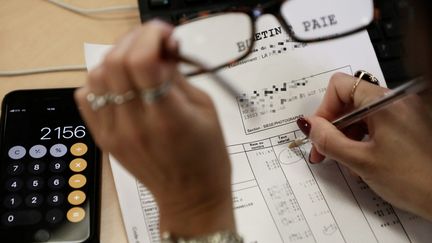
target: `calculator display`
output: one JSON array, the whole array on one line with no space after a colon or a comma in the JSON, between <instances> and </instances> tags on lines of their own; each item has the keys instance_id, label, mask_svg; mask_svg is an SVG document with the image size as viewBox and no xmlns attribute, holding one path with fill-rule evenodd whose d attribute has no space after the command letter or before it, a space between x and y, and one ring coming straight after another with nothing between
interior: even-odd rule
<instances>
[{"instance_id":1,"label":"calculator display","mask_svg":"<svg viewBox=\"0 0 432 243\"><path fill-rule=\"evenodd\" d=\"M0 239L7 239L6 242L87 242L94 237L96 227L98 194L98 178L99 154L90 134L80 116L73 99L73 89L54 89L46 90L15 91L7 95L3 102L2 119L1 155L0 194Z\"/></svg>"}]
</instances>

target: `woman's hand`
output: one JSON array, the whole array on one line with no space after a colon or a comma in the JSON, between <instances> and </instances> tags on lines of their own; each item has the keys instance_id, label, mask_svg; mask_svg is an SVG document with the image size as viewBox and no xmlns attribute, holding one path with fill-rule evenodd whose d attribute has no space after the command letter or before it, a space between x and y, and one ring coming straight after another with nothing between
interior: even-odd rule
<instances>
[{"instance_id":1,"label":"woman's hand","mask_svg":"<svg viewBox=\"0 0 432 243\"><path fill-rule=\"evenodd\" d=\"M111 153L118 160L153 193L160 209L160 224L161 232L168 230L175 235L184 237L210 233L220 230L234 230L234 220L232 208L231 185L231 172L229 159L215 109L211 100L207 95L189 84L177 70L175 61L168 59L167 54L176 52L176 43L171 40L172 27L159 21L152 21L133 31L120 40L107 55L101 65L90 72L87 84L76 92L76 99L81 109L82 114L94 138L103 151ZM172 82L171 86L163 96L151 103L145 102L138 97L123 104L109 104L95 111L91 109L86 97L90 92L97 95L110 94L124 94L131 90L139 94L142 90L160 87L166 82Z\"/></svg>"},{"instance_id":2,"label":"woman's hand","mask_svg":"<svg viewBox=\"0 0 432 243\"><path fill-rule=\"evenodd\" d=\"M358 175L378 194L384 199L396 206L432 220L432 118L427 111L427 107L420 97L414 95L393 104L388 108L371 115L361 124L356 124L342 131L338 130L329 122L355 108L360 107L383 95L387 90L364 81L360 83L352 99L350 95L353 84L357 78L343 74L336 74L331 79L322 103L314 115L303 121L298 122L300 127L307 132L310 128L309 136L313 144L309 161L313 163L318 163L326 157L336 160ZM365 135L369 135L366 140L359 141Z\"/></svg>"}]
</instances>

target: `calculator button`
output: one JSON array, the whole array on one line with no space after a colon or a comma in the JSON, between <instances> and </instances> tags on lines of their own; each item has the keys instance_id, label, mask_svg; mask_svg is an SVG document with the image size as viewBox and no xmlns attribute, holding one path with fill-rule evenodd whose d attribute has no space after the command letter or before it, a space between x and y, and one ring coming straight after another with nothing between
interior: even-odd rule
<instances>
[{"instance_id":1,"label":"calculator button","mask_svg":"<svg viewBox=\"0 0 432 243\"><path fill-rule=\"evenodd\" d=\"M64 195L62 193L58 192L54 192L50 194L49 194L47 198L47 203L52 206L57 206L61 205L64 201Z\"/></svg>"},{"instance_id":2,"label":"calculator button","mask_svg":"<svg viewBox=\"0 0 432 243\"><path fill-rule=\"evenodd\" d=\"M22 199L19 195L15 194L10 195L6 196L3 203L6 208L13 209L18 207L22 203Z\"/></svg>"},{"instance_id":3,"label":"calculator button","mask_svg":"<svg viewBox=\"0 0 432 243\"><path fill-rule=\"evenodd\" d=\"M82 143L76 143L72 145L70 150L72 154L76 156L80 156L84 155L87 151L88 149L86 144Z\"/></svg>"},{"instance_id":4,"label":"calculator button","mask_svg":"<svg viewBox=\"0 0 432 243\"><path fill-rule=\"evenodd\" d=\"M15 226L32 225L37 224L42 218L42 214L39 212L35 210L29 210L25 211L13 212L8 212L2 215L1 220L2 224L6 226Z\"/></svg>"},{"instance_id":5,"label":"calculator button","mask_svg":"<svg viewBox=\"0 0 432 243\"><path fill-rule=\"evenodd\" d=\"M80 174L77 174L70 177L69 181L69 185L73 188L79 188L83 187L86 183L86 177L84 175Z\"/></svg>"},{"instance_id":6,"label":"calculator button","mask_svg":"<svg viewBox=\"0 0 432 243\"><path fill-rule=\"evenodd\" d=\"M43 188L44 182L42 178L38 177L32 177L34 178L30 178L27 182L27 185L28 189L33 190L41 190L39 189Z\"/></svg>"},{"instance_id":7,"label":"calculator button","mask_svg":"<svg viewBox=\"0 0 432 243\"><path fill-rule=\"evenodd\" d=\"M50 149L50 154L54 157L60 157L64 156L67 152L67 147L63 144L57 144L53 145Z\"/></svg>"},{"instance_id":8,"label":"calculator button","mask_svg":"<svg viewBox=\"0 0 432 243\"><path fill-rule=\"evenodd\" d=\"M16 159L14 160L20 159L24 157L26 153L26 149L22 146L15 146L11 148L10 148L8 152L8 154L11 159Z\"/></svg>"},{"instance_id":9,"label":"calculator button","mask_svg":"<svg viewBox=\"0 0 432 243\"><path fill-rule=\"evenodd\" d=\"M72 207L67 213L67 219L71 222L75 223L79 222L83 220L85 216L85 210L83 208L79 207Z\"/></svg>"},{"instance_id":10,"label":"calculator button","mask_svg":"<svg viewBox=\"0 0 432 243\"><path fill-rule=\"evenodd\" d=\"M24 168L24 166L22 162L17 161L10 163L7 167L7 171L9 175L18 175L23 172Z\"/></svg>"},{"instance_id":11,"label":"calculator button","mask_svg":"<svg viewBox=\"0 0 432 243\"><path fill-rule=\"evenodd\" d=\"M46 167L45 163L39 161L35 161L31 163L30 162L28 169L30 173L35 174L40 174L44 172Z\"/></svg>"},{"instance_id":12,"label":"calculator button","mask_svg":"<svg viewBox=\"0 0 432 243\"><path fill-rule=\"evenodd\" d=\"M29 149L29 153L32 158L37 158L35 159L41 158L46 155L47 151L46 147L42 145L34 145Z\"/></svg>"},{"instance_id":13,"label":"calculator button","mask_svg":"<svg viewBox=\"0 0 432 243\"><path fill-rule=\"evenodd\" d=\"M43 199L41 195L36 193L31 193L25 198L25 202L28 207L37 207L41 205L43 201Z\"/></svg>"},{"instance_id":14,"label":"calculator button","mask_svg":"<svg viewBox=\"0 0 432 243\"><path fill-rule=\"evenodd\" d=\"M77 158L73 160L72 160L69 165L70 169L74 172L80 172L86 169L87 165L87 161L81 158Z\"/></svg>"},{"instance_id":15,"label":"calculator button","mask_svg":"<svg viewBox=\"0 0 432 243\"><path fill-rule=\"evenodd\" d=\"M51 172L58 173L63 172L66 167L66 163L64 161L60 160L55 160L51 162L49 166Z\"/></svg>"},{"instance_id":16,"label":"calculator button","mask_svg":"<svg viewBox=\"0 0 432 243\"><path fill-rule=\"evenodd\" d=\"M9 179L6 183L6 189L9 191L17 191L21 189L23 184L22 180L18 178L13 178Z\"/></svg>"},{"instance_id":17,"label":"calculator button","mask_svg":"<svg viewBox=\"0 0 432 243\"><path fill-rule=\"evenodd\" d=\"M48 182L48 187L52 189L59 189L63 187L64 187L65 183L65 179L63 177L59 176L54 176L50 178Z\"/></svg>"},{"instance_id":18,"label":"calculator button","mask_svg":"<svg viewBox=\"0 0 432 243\"><path fill-rule=\"evenodd\" d=\"M79 205L83 203L85 201L86 197L85 193L79 190L74 190L76 191L72 191L68 196L68 202L73 205Z\"/></svg>"},{"instance_id":19,"label":"calculator button","mask_svg":"<svg viewBox=\"0 0 432 243\"><path fill-rule=\"evenodd\" d=\"M59 209L52 209L47 212L45 219L48 223L54 224L58 223L62 221L64 216L62 211Z\"/></svg>"}]
</instances>

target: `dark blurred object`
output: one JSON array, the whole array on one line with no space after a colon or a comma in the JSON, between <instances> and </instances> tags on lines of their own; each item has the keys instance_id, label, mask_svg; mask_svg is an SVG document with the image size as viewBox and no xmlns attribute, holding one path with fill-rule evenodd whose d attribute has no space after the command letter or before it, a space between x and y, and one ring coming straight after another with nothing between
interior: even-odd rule
<instances>
[{"instance_id":1,"label":"dark blurred object","mask_svg":"<svg viewBox=\"0 0 432 243\"><path fill-rule=\"evenodd\" d=\"M223 8L239 5L242 6L253 6L259 3L266 2L266 0L138 0L139 7L141 20L143 22L150 19L154 18L158 18L174 24L177 24L180 19L185 16L199 12L203 12L214 9Z\"/></svg>"},{"instance_id":2,"label":"dark blurred object","mask_svg":"<svg viewBox=\"0 0 432 243\"><path fill-rule=\"evenodd\" d=\"M404 32L402 26L408 17L413 14L413 10L409 0L375 0L376 14L376 20L367 28L387 83L390 88L393 88L414 77L416 74L407 70L405 63L406 55L405 49L403 44Z\"/></svg>"}]
</instances>

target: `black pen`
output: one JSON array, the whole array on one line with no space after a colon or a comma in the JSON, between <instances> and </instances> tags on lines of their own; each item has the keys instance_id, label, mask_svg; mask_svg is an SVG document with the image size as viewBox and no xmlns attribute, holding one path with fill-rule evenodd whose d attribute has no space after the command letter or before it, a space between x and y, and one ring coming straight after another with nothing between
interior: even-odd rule
<instances>
[{"instance_id":1,"label":"black pen","mask_svg":"<svg viewBox=\"0 0 432 243\"><path fill-rule=\"evenodd\" d=\"M385 94L384 96L377 99L372 102L349 113L333 121L332 124L339 129L345 128L350 125L363 119L369 115L375 112L388 106L394 102L403 98L410 94L414 94L422 92L428 88L428 83L425 82L423 77L419 77L414 79L413 79L402 85L401 85ZM309 142L309 137L304 137L295 140L289 144L289 148L294 148Z\"/></svg>"}]
</instances>

